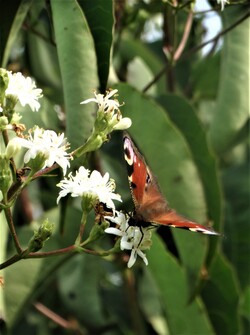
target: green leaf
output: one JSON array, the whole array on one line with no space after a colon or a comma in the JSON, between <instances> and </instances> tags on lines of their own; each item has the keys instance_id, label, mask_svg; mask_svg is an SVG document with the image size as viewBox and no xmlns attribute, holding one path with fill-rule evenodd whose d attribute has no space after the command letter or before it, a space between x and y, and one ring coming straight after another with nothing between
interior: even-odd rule
<instances>
[{"instance_id":1,"label":"green leaf","mask_svg":"<svg viewBox=\"0 0 250 335\"><path fill-rule=\"evenodd\" d=\"M249 64L249 20L245 20L230 32L224 36L224 41L221 60L221 67L217 105L211 125L209 133L212 144L216 151L220 153L224 151L236 141L238 135L244 127L249 117L249 95L247 91L247 88L249 84L249 71L247 71ZM228 8L223 15L224 26L228 27L234 23L244 12L232 6L232 8Z\"/></svg>"},{"instance_id":2,"label":"green leaf","mask_svg":"<svg viewBox=\"0 0 250 335\"><path fill-rule=\"evenodd\" d=\"M87 20L92 34L94 39L98 65L98 71L100 83L100 88L101 92L105 93L109 73L110 57L113 36L112 31L114 22L113 11L113 0L105 0L107 1L99 0L92 1L86 0L79 0L79 3L82 8Z\"/></svg>"},{"instance_id":3,"label":"green leaf","mask_svg":"<svg viewBox=\"0 0 250 335\"><path fill-rule=\"evenodd\" d=\"M241 298L240 311L243 318L244 333L242 334L249 334L250 328L250 286L248 286L246 290L242 293Z\"/></svg>"},{"instance_id":4,"label":"green leaf","mask_svg":"<svg viewBox=\"0 0 250 335\"><path fill-rule=\"evenodd\" d=\"M86 19L76 0L67 0L62 7L61 1L52 0L51 4L54 28L59 60L59 63L62 76L63 88L65 98L65 102L67 129L67 136L73 150L77 147L89 136L93 126L94 118L93 113L95 109L94 104L80 105L80 102L88 98L92 97L93 90L98 88L97 69L97 65L94 44Z\"/></svg>"},{"instance_id":5,"label":"green leaf","mask_svg":"<svg viewBox=\"0 0 250 335\"><path fill-rule=\"evenodd\" d=\"M39 112L32 112L29 106L27 105L21 109L22 119L22 123L24 123L27 130L33 128L35 124L36 125L42 128L47 129L52 129L54 130L59 129L60 123L60 122L57 115L54 110L55 107L51 100L48 100L44 95L39 101L41 106L40 107Z\"/></svg>"},{"instance_id":6,"label":"green leaf","mask_svg":"<svg viewBox=\"0 0 250 335\"><path fill-rule=\"evenodd\" d=\"M7 310L7 321L9 328L13 327L15 323L21 316L23 312L23 308L25 303L34 290L36 281L38 280L40 271L44 260L42 259L31 259L18 262L5 269L6 279L6 285L5 298Z\"/></svg>"},{"instance_id":7,"label":"green leaf","mask_svg":"<svg viewBox=\"0 0 250 335\"><path fill-rule=\"evenodd\" d=\"M139 296L138 298L141 308L145 315L147 320L152 326L159 335L164 334L164 335L169 334L168 324L163 311L163 305L159 289L152 273L146 267L143 272L143 276L140 276L140 284L138 287Z\"/></svg>"},{"instance_id":8,"label":"green leaf","mask_svg":"<svg viewBox=\"0 0 250 335\"><path fill-rule=\"evenodd\" d=\"M140 73L136 70L135 77L132 77L131 75L127 78L130 85L138 89L143 88L148 84L149 80L151 81L162 69L164 65L160 58L156 57L155 53L146 45L139 40L134 38L128 34L123 34L121 40L119 44L119 57L122 58L118 60L123 63L128 64L132 63L133 64L136 59L139 63L140 61L140 66L145 70L146 68L146 79L144 76L144 72L140 72ZM163 76L150 88L150 92L162 94L166 92L166 81ZM144 85L142 84L144 79ZM138 77L136 77L137 72Z\"/></svg>"},{"instance_id":9,"label":"green leaf","mask_svg":"<svg viewBox=\"0 0 250 335\"><path fill-rule=\"evenodd\" d=\"M205 59L203 58L194 65L194 69L190 73L191 76L190 81L192 84L194 92L194 98L200 102L202 99L206 100L210 99L215 100L218 89L218 85L219 81L218 74L220 67L220 53L216 53L214 56L208 55Z\"/></svg>"},{"instance_id":10,"label":"green leaf","mask_svg":"<svg viewBox=\"0 0 250 335\"><path fill-rule=\"evenodd\" d=\"M125 101L125 105L122 108L124 115L130 117L133 123L129 132L135 140L158 179L160 187L164 194L170 202L170 206L174 208L184 215L202 223L206 222L206 206L205 197L201 180L185 139L172 123L162 108L150 99L125 84L119 84L118 87L120 100ZM190 277L190 281L194 286L196 281L205 256L207 245L206 237L186 231L176 229L172 229L182 261L186 266Z\"/></svg>"},{"instance_id":11,"label":"green leaf","mask_svg":"<svg viewBox=\"0 0 250 335\"><path fill-rule=\"evenodd\" d=\"M15 1L11 5L7 1L1 2L0 9L0 23L1 39L0 62L2 67L6 67L7 65L13 43L14 43L18 33L19 32L24 20L31 5L33 0L24 0L22 1Z\"/></svg>"},{"instance_id":12,"label":"green leaf","mask_svg":"<svg viewBox=\"0 0 250 335\"><path fill-rule=\"evenodd\" d=\"M41 85L43 85L44 93L47 97L51 97L56 104L63 104L62 82L57 51L56 45L55 45L53 32L49 24L50 17L46 15L46 4L42 1L34 1L29 14L29 24L33 29L27 29L27 35L26 40L29 57L29 66L32 74ZM52 114L51 110L49 114Z\"/></svg>"},{"instance_id":13,"label":"green leaf","mask_svg":"<svg viewBox=\"0 0 250 335\"><path fill-rule=\"evenodd\" d=\"M205 132L191 106L181 97L174 95L167 95L159 98L159 101L166 111L172 120L182 133L186 140L192 153L192 156L199 172L204 189L208 211L207 215L208 219L208 222L212 221L214 229L218 231L221 220L222 205L221 200L221 191L218 176L218 170L215 158L208 145ZM210 246L210 259L216 247L218 239L213 237L209 238Z\"/></svg>"},{"instance_id":14,"label":"green leaf","mask_svg":"<svg viewBox=\"0 0 250 335\"><path fill-rule=\"evenodd\" d=\"M58 280L60 293L64 305L67 310L74 314L77 319L82 321L84 325L93 329L101 327L107 324L108 321L104 314L101 297L99 293L99 282L102 276L101 273L100 260L101 259L95 256L81 254L76 256L65 265L59 272Z\"/></svg>"},{"instance_id":15,"label":"green leaf","mask_svg":"<svg viewBox=\"0 0 250 335\"><path fill-rule=\"evenodd\" d=\"M170 334L215 334L213 331L204 307L200 299L196 298L191 304L188 304L189 294L188 284L187 284L184 271L174 258L168 253L156 235L153 237L153 245L147 254L149 262L149 268L152 273L161 293L161 298L165 311L170 332Z\"/></svg>"},{"instance_id":16,"label":"green leaf","mask_svg":"<svg viewBox=\"0 0 250 335\"><path fill-rule=\"evenodd\" d=\"M221 334L234 335L240 333L240 326L238 308L239 310L239 292L238 287L233 270L222 254L218 254L212 263L209 273L209 278L207 284L202 292L202 297L207 307L207 310L217 334Z\"/></svg>"},{"instance_id":17,"label":"green leaf","mask_svg":"<svg viewBox=\"0 0 250 335\"><path fill-rule=\"evenodd\" d=\"M240 165L232 166L226 169L223 176L223 180L226 200L225 223L225 235L226 237L223 241L223 250L230 261L234 266L238 276L242 289L244 289L249 285L250 279L250 265L249 261L250 247L249 241L250 237L249 221L250 213L249 203L250 193L249 164L247 160L246 163Z\"/></svg>"}]
</instances>

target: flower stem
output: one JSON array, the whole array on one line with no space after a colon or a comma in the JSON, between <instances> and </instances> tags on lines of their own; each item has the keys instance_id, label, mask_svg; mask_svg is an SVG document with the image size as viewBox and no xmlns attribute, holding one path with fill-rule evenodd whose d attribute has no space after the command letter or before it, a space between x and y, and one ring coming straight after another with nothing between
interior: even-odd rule
<instances>
[{"instance_id":1,"label":"flower stem","mask_svg":"<svg viewBox=\"0 0 250 335\"><path fill-rule=\"evenodd\" d=\"M20 255L21 255L23 251L19 242L14 225L10 208L5 208L4 210L5 214L9 229L13 239L17 253Z\"/></svg>"},{"instance_id":2,"label":"flower stem","mask_svg":"<svg viewBox=\"0 0 250 335\"><path fill-rule=\"evenodd\" d=\"M113 248L112 249L105 251L99 251L88 249L74 245L72 245L61 249L45 252L36 252L28 253L28 249L23 250L20 254L16 254L4 262L0 264L0 270L1 270L23 259L45 258L55 256L63 255L68 254L68 256L81 252L102 257L110 255L112 252L116 252L118 251ZM87 244L87 239L86 242L83 242L82 245Z\"/></svg>"},{"instance_id":3,"label":"flower stem","mask_svg":"<svg viewBox=\"0 0 250 335\"><path fill-rule=\"evenodd\" d=\"M10 258L6 261L0 264L0 270L1 270L17 262L22 259L22 254L16 254Z\"/></svg>"},{"instance_id":4,"label":"flower stem","mask_svg":"<svg viewBox=\"0 0 250 335\"><path fill-rule=\"evenodd\" d=\"M77 246L79 246L80 245L82 241L82 237L84 232L86 221L87 223L87 216L89 212L90 211L83 210L81 221L81 223L79 233L76 239L75 244Z\"/></svg>"},{"instance_id":5,"label":"flower stem","mask_svg":"<svg viewBox=\"0 0 250 335\"><path fill-rule=\"evenodd\" d=\"M65 255L63 254L68 253L77 252L77 249L74 245L69 246L64 248L51 251L43 252L32 252L24 256L25 259L32 258L42 258L54 256L61 255Z\"/></svg>"},{"instance_id":6,"label":"flower stem","mask_svg":"<svg viewBox=\"0 0 250 335\"><path fill-rule=\"evenodd\" d=\"M17 262L22 259L39 258L43 258L60 255L63 255L67 253L69 254L78 252L78 249L73 245L65 248L59 249L52 251L44 252L40 252L34 253L36 252L28 253L28 249L22 250L22 252L17 254L16 254L1 264L0 265L0 270L5 268Z\"/></svg>"}]
</instances>

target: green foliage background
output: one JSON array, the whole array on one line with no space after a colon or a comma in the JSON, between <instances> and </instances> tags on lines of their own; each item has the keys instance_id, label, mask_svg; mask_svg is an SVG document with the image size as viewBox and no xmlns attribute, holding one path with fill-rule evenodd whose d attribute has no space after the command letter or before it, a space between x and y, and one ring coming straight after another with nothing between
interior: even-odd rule
<instances>
[{"instance_id":1,"label":"green foliage background","mask_svg":"<svg viewBox=\"0 0 250 335\"><path fill-rule=\"evenodd\" d=\"M119 89L119 100L126 103L121 109L124 116L129 116L133 123L130 132L158 179L161 189L173 207L181 213L203 224L212 222L214 229L221 232L222 237L206 236L173 229L154 233L152 249L147 252L149 266L139 263L130 271L121 260L80 254L73 257L69 255L51 258L23 260L1 271L5 283L0 288L0 312L2 330L12 334L160 334L179 335L250 334L250 289L249 132L249 22L246 3L228 5L221 15L223 30L239 22L236 27L223 35L222 47L211 51L207 56L202 56L201 49L197 48L201 43L203 15L195 15L187 44L181 56L174 62L171 58L182 37L192 1L180 1L177 11L170 6L171 1L136 1L130 7L127 1L91 0L20 0L10 3L4 0L0 4L0 43L1 66L34 77L44 93L39 113L24 111L22 121L28 128L36 124L47 129L65 132L72 149L81 145L91 133L95 115L95 106L91 104L81 106L80 101L92 97L94 89L103 92L110 87ZM81 217L80 208L72 206L65 208L56 205L56 177L45 181L34 182L14 209L18 234L22 244L27 245L36 224L47 218L56 224L57 229L43 250L54 250L74 243ZM76 164L108 171L117 182L117 191L124 199L123 208L129 209L131 202L122 155L121 134L113 134L109 142L87 162L78 160ZM162 38L155 42L148 42L140 38L146 23L158 14L164 14L166 24ZM0 256L1 262L13 254L13 246L9 239L4 215L0 213ZM113 241L105 237L100 243L102 248L111 248ZM42 214L32 218L27 214L30 207ZM162 50L163 46L172 48L168 59ZM62 214L64 218L64 234L59 233ZM54 322L50 319L52 311L57 314ZM41 306L49 309L48 313L41 310ZM58 118L57 109L64 117ZM212 6L217 9L215 2L211 1ZM144 89L152 81L150 89Z\"/></svg>"}]
</instances>

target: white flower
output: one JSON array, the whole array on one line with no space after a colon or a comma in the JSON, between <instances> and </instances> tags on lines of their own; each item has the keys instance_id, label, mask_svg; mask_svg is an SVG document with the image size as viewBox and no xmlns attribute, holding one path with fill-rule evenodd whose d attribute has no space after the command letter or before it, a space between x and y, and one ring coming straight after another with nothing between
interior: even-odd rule
<instances>
[{"instance_id":1,"label":"white flower","mask_svg":"<svg viewBox=\"0 0 250 335\"><path fill-rule=\"evenodd\" d=\"M35 127L33 131L33 137L30 131L28 139L20 138L13 139L23 147L29 149L25 154L24 159L24 163L30 162L30 159L35 159L41 153L45 158L44 167L50 167L56 162L63 170L64 176L68 167L70 166L69 161L72 157L65 151L70 147L63 133L58 135L54 131L50 130L45 130L38 127Z\"/></svg>"},{"instance_id":2,"label":"white flower","mask_svg":"<svg viewBox=\"0 0 250 335\"><path fill-rule=\"evenodd\" d=\"M117 99L110 99L119 91L116 89L108 92L105 96L102 94L98 94L94 91L95 98L90 98L80 103L82 104L86 104L90 102L94 102L98 104L98 109L97 124L99 121L102 126L103 122L102 119L106 120L107 128L109 133L113 130L123 130L127 129L131 126L132 122L130 118L122 118L122 116L119 107L122 106Z\"/></svg>"},{"instance_id":3,"label":"white flower","mask_svg":"<svg viewBox=\"0 0 250 335\"><path fill-rule=\"evenodd\" d=\"M118 91L117 89L113 90L112 90L105 95L107 96L105 96L102 94L98 94L95 92L94 91L95 98L92 98L82 101L81 104L86 104L90 102L94 102L98 104L99 109L103 111L108 113L117 111L121 105L120 105L118 100L114 99L116 100L110 99L110 98L115 95Z\"/></svg>"},{"instance_id":4,"label":"white flower","mask_svg":"<svg viewBox=\"0 0 250 335\"><path fill-rule=\"evenodd\" d=\"M127 117L120 119L120 121L117 121L119 122L115 124L113 128L115 130L123 130L127 129L131 127L132 123L131 119Z\"/></svg>"},{"instance_id":5,"label":"white flower","mask_svg":"<svg viewBox=\"0 0 250 335\"><path fill-rule=\"evenodd\" d=\"M221 4L221 11L225 10L224 9L224 5L226 4L228 4L231 3L227 0L217 0L217 4Z\"/></svg>"},{"instance_id":6,"label":"white flower","mask_svg":"<svg viewBox=\"0 0 250 335\"><path fill-rule=\"evenodd\" d=\"M101 173L95 170L90 174L90 170L85 169L82 165L76 173L74 177L72 173L69 174L68 178L63 179L57 186L62 189L59 193L57 200L57 204L60 199L70 193L72 197L77 197L90 196L95 199L106 204L110 208L114 210L115 208L113 201L114 200L122 201L120 195L113 193L115 189L115 183L111 178L109 181L109 175L107 172L102 178Z\"/></svg>"},{"instance_id":7,"label":"white flower","mask_svg":"<svg viewBox=\"0 0 250 335\"><path fill-rule=\"evenodd\" d=\"M109 181L109 173L104 173L106 174L102 177L99 171L94 170L91 174L89 178L89 180L92 190L92 192L96 194L99 200L99 201L104 203L110 208L114 209L115 207L113 202L112 199L115 200L121 201L121 199L120 195L112 193L115 189L115 184L114 180L110 179Z\"/></svg>"},{"instance_id":8,"label":"white flower","mask_svg":"<svg viewBox=\"0 0 250 335\"><path fill-rule=\"evenodd\" d=\"M109 221L117 224L116 228L110 227L105 229L105 232L116 235L121 237L120 246L121 250L131 250L130 258L127 265L130 269L134 264L136 262L137 256L140 256L146 265L148 265L148 261L145 255L142 250L150 249L152 243L151 238L151 231L147 228L140 227L136 226L130 226L128 223L128 219L123 213L117 212L113 218L109 217L105 218Z\"/></svg>"},{"instance_id":9,"label":"white flower","mask_svg":"<svg viewBox=\"0 0 250 335\"><path fill-rule=\"evenodd\" d=\"M115 210L115 215L112 217L109 216L105 217L108 221L115 223L118 227L117 228L111 227L105 229L105 232L119 236L121 236L125 235L126 230L128 227L127 217L126 217L124 213L116 211Z\"/></svg>"},{"instance_id":10,"label":"white flower","mask_svg":"<svg viewBox=\"0 0 250 335\"><path fill-rule=\"evenodd\" d=\"M20 72L12 74L9 70L8 73L9 81L8 86L5 92L6 95L11 95L16 96L22 106L29 105L32 110L32 111L36 111L40 108L40 104L37 100L41 97L42 97L42 90L37 88L35 82L29 77L24 77Z\"/></svg>"},{"instance_id":11,"label":"white flower","mask_svg":"<svg viewBox=\"0 0 250 335\"><path fill-rule=\"evenodd\" d=\"M4 112L3 111L3 109L0 104L0 113Z\"/></svg>"}]
</instances>

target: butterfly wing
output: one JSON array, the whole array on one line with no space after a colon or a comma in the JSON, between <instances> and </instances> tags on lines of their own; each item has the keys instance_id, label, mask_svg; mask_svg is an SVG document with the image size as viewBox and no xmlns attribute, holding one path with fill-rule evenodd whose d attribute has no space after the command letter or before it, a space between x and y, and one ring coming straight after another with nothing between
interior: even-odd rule
<instances>
[{"instance_id":1,"label":"butterfly wing","mask_svg":"<svg viewBox=\"0 0 250 335\"><path fill-rule=\"evenodd\" d=\"M210 227L206 227L190 220L180 215L173 210L171 208L168 212L164 213L160 213L154 217L154 222L163 225L167 225L176 228L180 228L189 230L193 232L197 232L205 234L216 235L220 235Z\"/></svg>"},{"instance_id":2,"label":"butterfly wing","mask_svg":"<svg viewBox=\"0 0 250 335\"><path fill-rule=\"evenodd\" d=\"M125 133L124 138L124 155L127 165L128 177L133 200L135 205L135 211L133 221L138 225L143 223L151 223L170 226L178 228L187 229L191 231L204 233L205 234L217 234L216 232L197 223L189 220L180 215L170 208L167 201L162 194L159 188L155 178L146 163L142 155L141 155L129 136Z\"/></svg>"}]
</instances>

